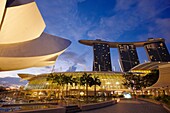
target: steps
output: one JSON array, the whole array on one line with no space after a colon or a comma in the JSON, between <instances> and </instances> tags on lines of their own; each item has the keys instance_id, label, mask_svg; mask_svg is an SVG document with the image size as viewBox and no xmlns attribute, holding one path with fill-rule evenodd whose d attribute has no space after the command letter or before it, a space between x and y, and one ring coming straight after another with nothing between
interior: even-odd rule
<instances>
[{"instance_id":1,"label":"steps","mask_svg":"<svg viewBox=\"0 0 170 113\"><path fill-rule=\"evenodd\" d=\"M66 110L66 113L73 113L80 112L82 110L77 106L79 105L71 105L69 106L65 106Z\"/></svg>"}]
</instances>

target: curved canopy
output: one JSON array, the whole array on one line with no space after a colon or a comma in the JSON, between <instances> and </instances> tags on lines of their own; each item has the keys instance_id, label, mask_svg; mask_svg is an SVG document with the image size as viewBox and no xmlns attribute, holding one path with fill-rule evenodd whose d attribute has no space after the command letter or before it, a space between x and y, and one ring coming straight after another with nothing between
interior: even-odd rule
<instances>
[{"instance_id":1,"label":"curved canopy","mask_svg":"<svg viewBox=\"0 0 170 113\"><path fill-rule=\"evenodd\" d=\"M132 68L131 71L136 70L151 70L158 69L159 66L164 65L169 63L167 62L144 62L146 63L142 63Z\"/></svg>"},{"instance_id":2,"label":"curved canopy","mask_svg":"<svg viewBox=\"0 0 170 113\"><path fill-rule=\"evenodd\" d=\"M30 40L32 40L39 37L45 28L45 24L43 19L39 11L35 2L33 2L19 6L11 7L6 8L5 16L3 21L1 25L0 36L0 44L5 44L22 42Z\"/></svg>"},{"instance_id":3,"label":"curved canopy","mask_svg":"<svg viewBox=\"0 0 170 113\"><path fill-rule=\"evenodd\" d=\"M27 74L18 74L19 77L22 78L21 81L26 80L28 80L35 77L37 75Z\"/></svg>"},{"instance_id":4,"label":"curved canopy","mask_svg":"<svg viewBox=\"0 0 170 113\"><path fill-rule=\"evenodd\" d=\"M159 67L159 78L157 82L153 85L150 87L148 88L165 88L170 87L170 74L169 76L170 72L170 64L165 64L167 65L163 65Z\"/></svg>"},{"instance_id":5,"label":"curved canopy","mask_svg":"<svg viewBox=\"0 0 170 113\"><path fill-rule=\"evenodd\" d=\"M16 70L27 68L32 67L38 67L47 66L44 64L48 64L48 66L50 61L48 62L49 61L45 61L52 57L57 56L55 55L59 53L57 53L55 54L42 56L34 57L0 57L0 71ZM51 66L51 63L50 64Z\"/></svg>"}]
</instances>

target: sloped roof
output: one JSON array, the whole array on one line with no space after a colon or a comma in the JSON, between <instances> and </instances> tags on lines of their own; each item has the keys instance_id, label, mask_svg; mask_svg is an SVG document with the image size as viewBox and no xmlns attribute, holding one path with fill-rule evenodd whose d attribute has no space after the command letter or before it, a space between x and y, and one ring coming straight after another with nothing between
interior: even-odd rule
<instances>
[{"instance_id":1,"label":"sloped roof","mask_svg":"<svg viewBox=\"0 0 170 113\"><path fill-rule=\"evenodd\" d=\"M28 80L35 77L37 75L29 74L20 74L22 73L18 74L18 75L21 79L21 81L26 80Z\"/></svg>"}]
</instances>

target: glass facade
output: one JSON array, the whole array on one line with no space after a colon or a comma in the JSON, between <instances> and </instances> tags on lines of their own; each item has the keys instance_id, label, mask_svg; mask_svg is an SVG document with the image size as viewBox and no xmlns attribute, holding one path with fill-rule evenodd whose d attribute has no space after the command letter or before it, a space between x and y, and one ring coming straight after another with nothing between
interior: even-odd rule
<instances>
[{"instance_id":1,"label":"glass facade","mask_svg":"<svg viewBox=\"0 0 170 113\"><path fill-rule=\"evenodd\" d=\"M164 42L164 40L156 42L154 42L145 44L144 46L146 50L149 60L153 62L160 62L158 61L163 62L169 62L170 60L170 56L167 48ZM149 43L149 40L148 41Z\"/></svg>"},{"instance_id":2,"label":"glass facade","mask_svg":"<svg viewBox=\"0 0 170 113\"><path fill-rule=\"evenodd\" d=\"M92 74L92 78L94 76L98 76L101 81L101 85L99 86L97 86L97 90L105 90L109 91L120 90L126 89L122 84L124 79L123 79L122 75L124 74L120 73L106 72L87 72L87 74ZM60 88L56 83L53 83L53 84L46 80L48 75L46 74L42 74L44 75L39 75L31 79L25 87L25 90L42 90L40 91L44 90L47 91L45 90L49 90L51 89L56 90ZM65 75L68 76L72 75L74 77L72 78L80 77L85 73L83 72L64 72ZM73 84L74 85L68 85L68 90L79 89L85 90L84 89L86 88L83 86L81 86ZM94 86L90 87L89 86L89 90L94 90ZM60 74L59 72L58 74Z\"/></svg>"},{"instance_id":3,"label":"glass facade","mask_svg":"<svg viewBox=\"0 0 170 113\"><path fill-rule=\"evenodd\" d=\"M131 44L119 44L118 46L120 58L120 62L122 70L125 72L129 71L130 69L139 64L138 54L137 53L135 45Z\"/></svg>"},{"instance_id":4,"label":"glass facade","mask_svg":"<svg viewBox=\"0 0 170 113\"><path fill-rule=\"evenodd\" d=\"M111 61L110 54L110 48L108 44L96 43L98 44L94 44L93 46L94 56L93 67L93 71L112 71Z\"/></svg>"}]
</instances>

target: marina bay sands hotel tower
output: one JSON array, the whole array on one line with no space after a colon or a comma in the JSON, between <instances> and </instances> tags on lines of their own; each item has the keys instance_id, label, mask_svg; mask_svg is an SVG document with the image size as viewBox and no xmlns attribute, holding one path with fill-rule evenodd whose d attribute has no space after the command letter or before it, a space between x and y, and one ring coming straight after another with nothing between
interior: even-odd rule
<instances>
[{"instance_id":1,"label":"marina bay sands hotel tower","mask_svg":"<svg viewBox=\"0 0 170 113\"><path fill-rule=\"evenodd\" d=\"M79 40L80 43L90 46L93 46L94 59L93 64L93 71L112 71L111 59L110 54L110 48L118 48L119 52L119 58L122 70L125 72L129 71L130 69L134 67L140 63L137 52L136 48L139 47L144 47L149 60L152 62L169 62L170 60L170 56L167 48L165 44L165 40L162 38L150 38L146 41L140 42L113 42L103 41L99 39L95 40Z\"/></svg>"}]
</instances>

